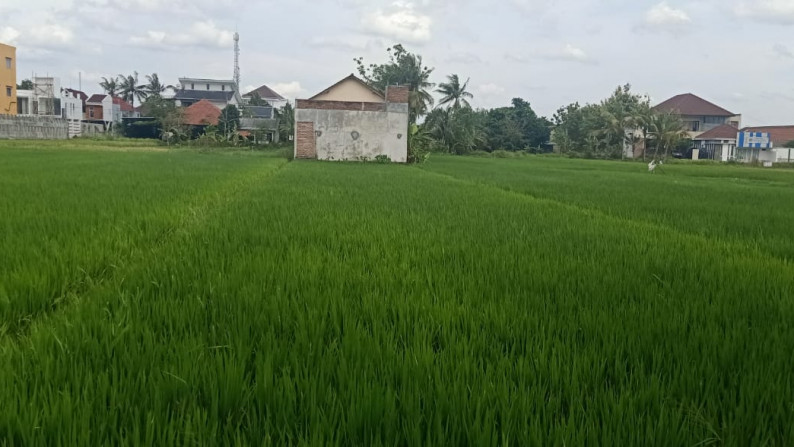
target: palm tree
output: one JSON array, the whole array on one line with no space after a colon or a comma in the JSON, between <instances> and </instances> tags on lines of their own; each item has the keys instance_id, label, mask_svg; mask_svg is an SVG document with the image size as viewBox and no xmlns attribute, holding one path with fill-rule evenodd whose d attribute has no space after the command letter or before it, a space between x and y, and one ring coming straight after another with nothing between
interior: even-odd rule
<instances>
[{"instance_id":1,"label":"palm tree","mask_svg":"<svg viewBox=\"0 0 794 447\"><path fill-rule=\"evenodd\" d=\"M176 88L171 85L164 85L160 82L159 77L157 73L153 73L152 75L145 75L148 82L144 87L145 92L147 96L161 96L166 90L170 89L174 90Z\"/></svg>"},{"instance_id":2,"label":"palm tree","mask_svg":"<svg viewBox=\"0 0 794 447\"><path fill-rule=\"evenodd\" d=\"M443 96L439 103L440 106L451 104L452 108L456 109L460 108L461 104L466 108L471 108L471 106L467 99L472 99L473 95L466 90L469 82L469 78L462 86L457 74L448 75L448 82L439 84L439 88L435 91Z\"/></svg>"},{"instance_id":3,"label":"palm tree","mask_svg":"<svg viewBox=\"0 0 794 447\"><path fill-rule=\"evenodd\" d=\"M118 81L118 77L105 78L107 77L102 77L102 82L99 83L99 85L105 92L107 94L113 97L117 95L119 88Z\"/></svg>"},{"instance_id":4,"label":"palm tree","mask_svg":"<svg viewBox=\"0 0 794 447\"><path fill-rule=\"evenodd\" d=\"M119 75L120 80L119 84L120 94L123 99L129 102L134 106L134 102L136 97L141 101L146 99L147 95L146 85L139 84L138 73L136 70L133 75L126 76Z\"/></svg>"},{"instance_id":5,"label":"palm tree","mask_svg":"<svg viewBox=\"0 0 794 447\"><path fill-rule=\"evenodd\" d=\"M662 158L666 159L670 151L678 145L683 140L689 136L684 129L683 123L679 115L665 112L655 114L651 122L649 135L656 141L656 147L654 153L654 160L659 160L659 150L662 149Z\"/></svg>"}]
</instances>

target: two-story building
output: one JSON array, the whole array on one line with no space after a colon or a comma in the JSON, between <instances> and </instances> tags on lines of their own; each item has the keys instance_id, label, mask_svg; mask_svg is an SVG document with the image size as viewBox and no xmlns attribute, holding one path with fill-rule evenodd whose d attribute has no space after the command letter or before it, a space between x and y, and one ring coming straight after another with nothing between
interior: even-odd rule
<instances>
[{"instance_id":1,"label":"two-story building","mask_svg":"<svg viewBox=\"0 0 794 447\"><path fill-rule=\"evenodd\" d=\"M239 106L243 101L233 80L218 80L199 78L179 78L179 88L175 94L174 99L176 107L188 107L196 103L201 100L205 100L222 110L229 105Z\"/></svg>"},{"instance_id":2,"label":"two-story building","mask_svg":"<svg viewBox=\"0 0 794 447\"><path fill-rule=\"evenodd\" d=\"M16 72L16 48L12 46L0 43L0 114L17 115L17 98L16 83L17 79Z\"/></svg>"},{"instance_id":3,"label":"two-story building","mask_svg":"<svg viewBox=\"0 0 794 447\"><path fill-rule=\"evenodd\" d=\"M738 130L741 126L741 115L733 113L721 107L690 93L675 96L653 107L653 111L672 113L680 115L686 131L693 140L697 138L704 133L721 126L730 126Z\"/></svg>"}]
</instances>

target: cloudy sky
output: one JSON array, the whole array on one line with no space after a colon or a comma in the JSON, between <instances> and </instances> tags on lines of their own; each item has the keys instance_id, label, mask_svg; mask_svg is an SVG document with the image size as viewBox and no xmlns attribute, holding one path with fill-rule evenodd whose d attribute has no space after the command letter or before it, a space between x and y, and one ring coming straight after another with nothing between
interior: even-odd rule
<instances>
[{"instance_id":1,"label":"cloudy sky","mask_svg":"<svg viewBox=\"0 0 794 447\"><path fill-rule=\"evenodd\" d=\"M60 76L63 86L78 87L78 74L82 74L82 88L88 93L99 92L98 78L136 70L142 75L157 72L167 83L175 83L180 76L231 79L233 70L233 32L240 32L242 85L249 87L267 84L289 98L309 96L355 71L354 57L363 56L367 62L383 62L386 57L385 48L397 42L422 55L427 65L435 68L433 81L440 82L451 72L469 78L476 108L507 105L512 97L526 98L539 113L550 116L558 107L575 101L593 103L609 95L618 84L631 83L636 92L650 95L656 103L678 93L692 92L744 116L745 125L794 124L794 0L429 0L401 1L383 0L0 0L0 41L18 46L18 77L25 78L33 73Z\"/></svg>"}]
</instances>

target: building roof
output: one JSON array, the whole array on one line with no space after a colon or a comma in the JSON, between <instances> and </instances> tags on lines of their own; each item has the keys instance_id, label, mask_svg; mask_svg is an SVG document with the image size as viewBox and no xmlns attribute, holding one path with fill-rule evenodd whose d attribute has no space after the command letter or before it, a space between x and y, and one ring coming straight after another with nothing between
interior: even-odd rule
<instances>
[{"instance_id":1,"label":"building roof","mask_svg":"<svg viewBox=\"0 0 794 447\"><path fill-rule=\"evenodd\" d=\"M88 98L87 94L81 91L69 88L64 89L64 91L71 96L77 98L81 99L82 101L86 101Z\"/></svg>"},{"instance_id":2,"label":"building roof","mask_svg":"<svg viewBox=\"0 0 794 447\"><path fill-rule=\"evenodd\" d=\"M258 93L259 97L265 100L282 101L286 101L286 99L266 85L263 85L258 88L249 92L244 95L246 97L250 96L254 93Z\"/></svg>"},{"instance_id":3,"label":"building roof","mask_svg":"<svg viewBox=\"0 0 794 447\"><path fill-rule=\"evenodd\" d=\"M108 95L102 94L94 94L85 102L88 103L95 103L100 104L107 96Z\"/></svg>"},{"instance_id":4,"label":"building roof","mask_svg":"<svg viewBox=\"0 0 794 447\"><path fill-rule=\"evenodd\" d=\"M729 125L725 124L717 127L705 132L694 139L697 140L717 140L736 139L739 131L736 127Z\"/></svg>"},{"instance_id":5,"label":"building roof","mask_svg":"<svg viewBox=\"0 0 794 447\"><path fill-rule=\"evenodd\" d=\"M113 97L113 104L119 105L122 112L133 112L134 110L133 106L131 104L119 97Z\"/></svg>"},{"instance_id":6,"label":"building roof","mask_svg":"<svg viewBox=\"0 0 794 447\"><path fill-rule=\"evenodd\" d=\"M741 129L741 132L758 132L769 133L774 146L777 148L783 147L787 143L794 140L794 125L790 125L788 126L770 126L748 127Z\"/></svg>"},{"instance_id":7,"label":"building roof","mask_svg":"<svg viewBox=\"0 0 794 447\"><path fill-rule=\"evenodd\" d=\"M308 100L314 100L320 96L328 93L336 87L345 82L349 80L352 80L360 84L373 93L379 97L385 99L384 93L372 87L364 81L353 74L349 75L336 83L310 98Z\"/></svg>"},{"instance_id":8,"label":"building roof","mask_svg":"<svg viewBox=\"0 0 794 447\"><path fill-rule=\"evenodd\" d=\"M184 123L190 125L217 125L221 114L221 110L207 100L203 99L184 109Z\"/></svg>"},{"instance_id":9,"label":"building roof","mask_svg":"<svg viewBox=\"0 0 794 447\"><path fill-rule=\"evenodd\" d=\"M653 109L659 111L663 111L675 113L686 116L723 116L728 117L737 115L729 111L697 96L690 93L675 96L657 105Z\"/></svg>"},{"instance_id":10,"label":"building roof","mask_svg":"<svg viewBox=\"0 0 794 447\"><path fill-rule=\"evenodd\" d=\"M249 113L251 118L257 118L272 119L274 114L273 111L273 107L265 106L245 106L244 110Z\"/></svg>"},{"instance_id":11,"label":"building roof","mask_svg":"<svg viewBox=\"0 0 794 447\"><path fill-rule=\"evenodd\" d=\"M195 78L182 77L178 79L180 83L210 83L232 85L236 85L234 81L235 80L219 79Z\"/></svg>"},{"instance_id":12,"label":"building roof","mask_svg":"<svg viewBox=\"0 0 794 447\"><path fill-rule=\"evenodd\" d=\"M234 95L234 91L219 91L197 90L178 90L173 99L180 100L201 100L203 99L211 101L221 101L228 102Z\"/></svg>"}]
</instances>

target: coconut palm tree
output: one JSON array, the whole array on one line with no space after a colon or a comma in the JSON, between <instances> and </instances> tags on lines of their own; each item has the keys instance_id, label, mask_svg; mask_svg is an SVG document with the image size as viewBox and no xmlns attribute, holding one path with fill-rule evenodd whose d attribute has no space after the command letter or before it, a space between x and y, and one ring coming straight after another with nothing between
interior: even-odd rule
<instances>
[{"instance_id":1,"label":"coconut palm tree","mask_svg":"<svg viewBox=\"0 0 794 447\"><path fill-rule=\"evenodd\" d=\"M119 83L119 93L124 100L130 102L134 107L135 98L137 97L139 101L145 100L148 95L146 89L146 85L139 84L139 78L138 73L136 70L133 75L123 76L125 75L119 75L120 80Z\"/></svg>"},{"instance_id":2,"label":"coconut palm tree","mask_svg":"<svg viewBox=\"0 0 794 447\"><path fill-rule=\"evenodd\" d=\"M457 74L448 75L448 82L439 84L439 88L435 91L443 96L439 103L440 106L447 105L451 105L452 108L457 109L461 107L461 105L466 108L472 108L468 100L473 98L472 94L466 90L469 82L469 78L461 85L460 80Z\"/></svg>"},{"instance_id":3,"label":"coconut palm tree","mask_svg":"<svg viewBox=\"0 0 794 447\"><path fill-rule=\"evenodd\" d=\"M656 146L654 153L654 160L659 160L660 156L659 151L662 150L662 159L666 159L672 149L676 147L683 140L687 138L688 136L680 116L672 113L665 112L655 114L651 122L649 135L655 140Z\"/></svg>"},{"instance_id":4,"label":"coconut palm tree","mask_svg":"<svg viewBox=\"0 0 794 447\"><path fill-rule=\"evenodd\" d=\"M159 77L157 73L153 73L150 75L145 75L148 82L144 87L147 96L161 96L165 91L169 89L173 90L176 88L172 85L164 85L160 82Z\"/></svg>"},{"instance_id":5,"label":"coconut palm tree","mask_svg":"<svg viewBox=\"0 0 794 447\"><path fill-rule=\"evenodd\" d=\"M102 77L102 82L99 83L99 85L103 90L107 94L111 96L116 96L119 90L118 79L117 77L105 78L107 77Z\"/></svg>"}]
</instances>

